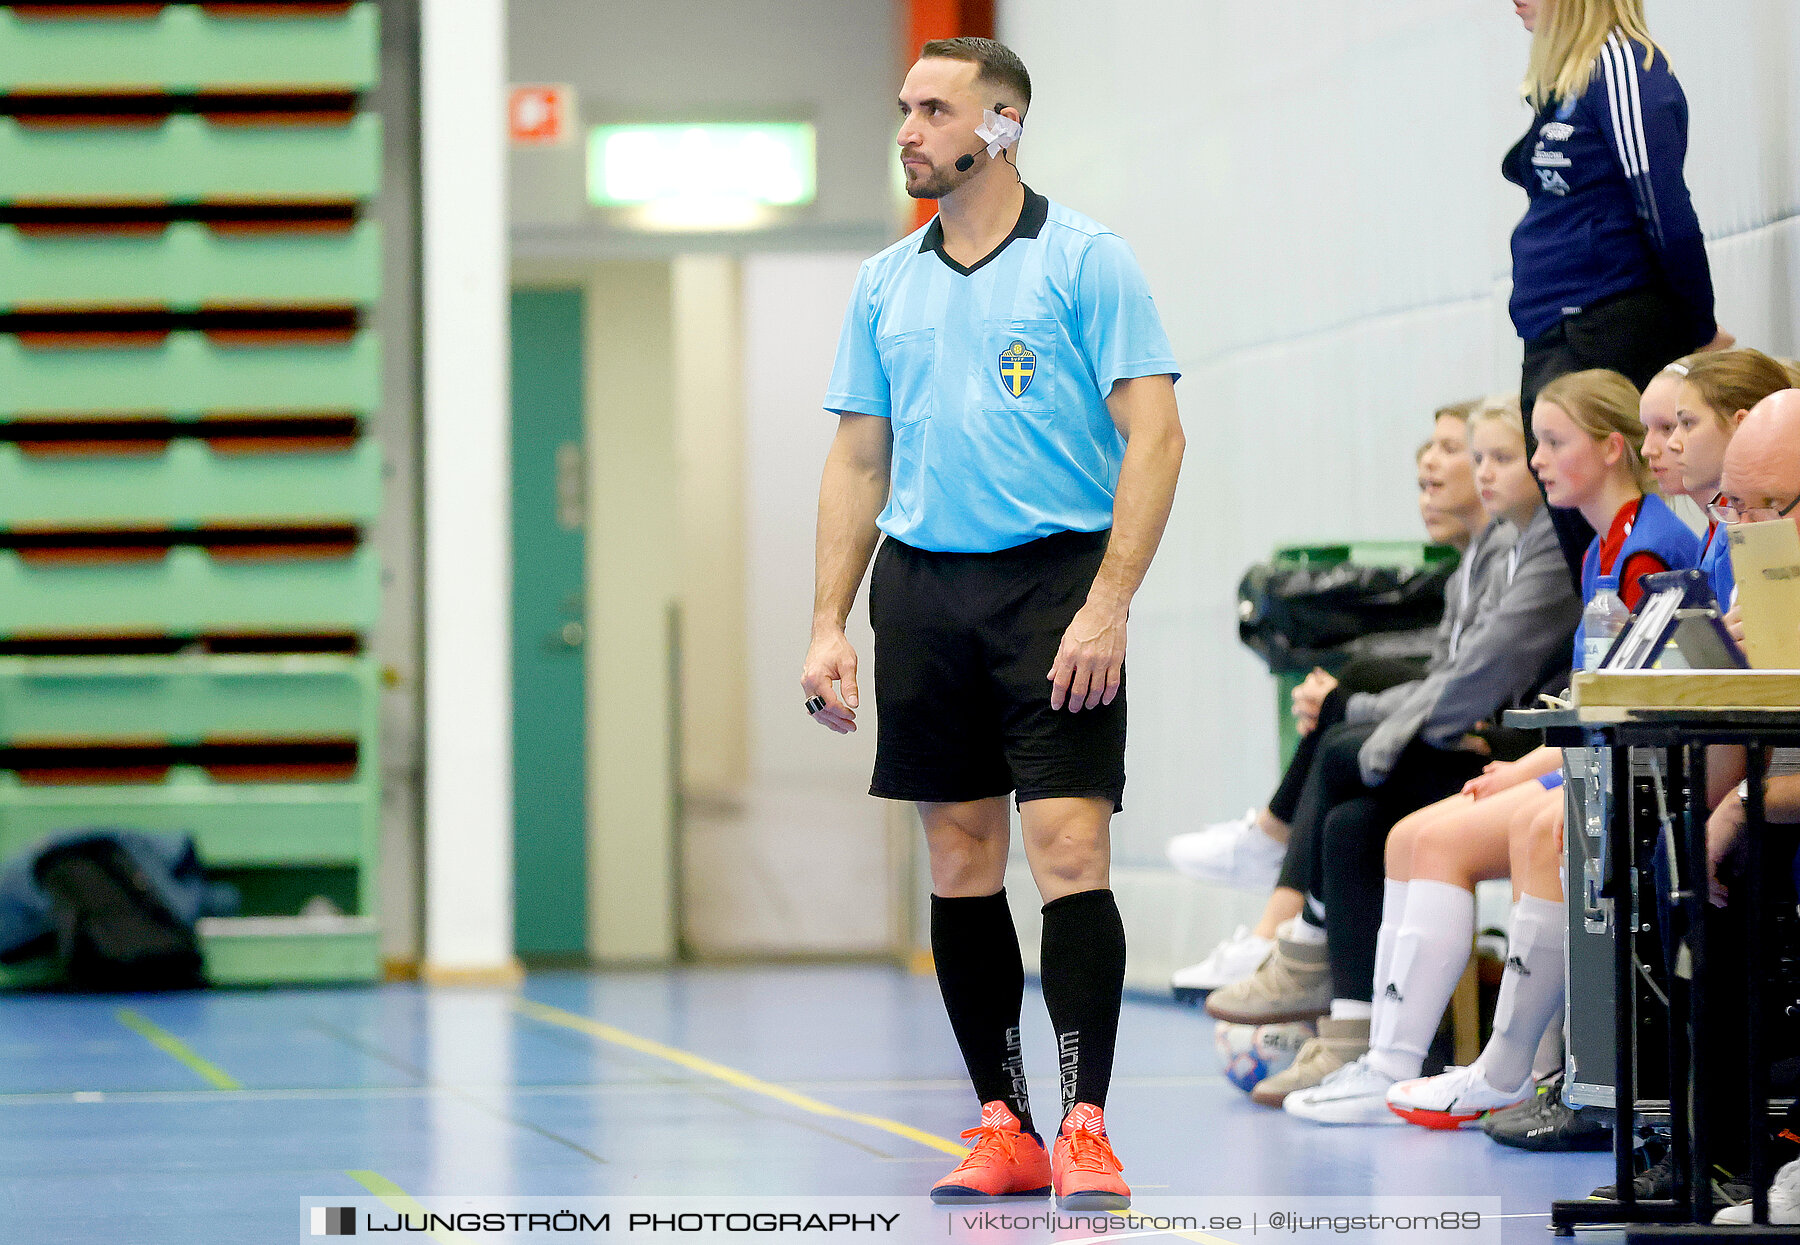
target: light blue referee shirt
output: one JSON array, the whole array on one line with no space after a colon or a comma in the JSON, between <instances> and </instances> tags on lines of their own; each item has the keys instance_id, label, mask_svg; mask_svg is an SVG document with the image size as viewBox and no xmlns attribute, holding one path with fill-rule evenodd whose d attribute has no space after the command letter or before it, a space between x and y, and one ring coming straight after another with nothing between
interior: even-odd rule
<instances>
[{"instance_id":1,"label":"light blue referee shirt","mask_svg":"<svg viewBox=\"0 0 1800 1245\"><path fill-rule=\"evenodd\" d=\"M1063 531L1108 529L1125 444L1104 403L1118 379L1180 373L1136 258L1117 234L1027 189L1019 223L998 249L967 269L946 256L938 220L863 263L846 313L825 408L891 419L893 439L890 500L877 521L882 532L913 547L942 552L993 552Z\"/></svg>"}]
</instances>

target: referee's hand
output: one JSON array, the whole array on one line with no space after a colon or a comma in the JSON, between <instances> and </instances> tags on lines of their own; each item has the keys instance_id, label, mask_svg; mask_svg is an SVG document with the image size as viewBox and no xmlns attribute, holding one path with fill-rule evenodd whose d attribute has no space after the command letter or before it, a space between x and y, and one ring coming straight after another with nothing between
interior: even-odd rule
<instances>
[{"instance_id":1,"label":"referee's hand","mask_svg":"<svg viewBox=\"0 0 1800 1245\"><path fill-rule=\"evenodd\" d=\"M1052 710L1068 709L1071 713L1113 702L1120 688L1126 648L1127 611L1122 607L1109 607L1089 599L1075 616L1063 636L1055 662L1047 676L1052 683L1050 702Z\"/></svg>"},{"instance_id":2,"label":"referee's hand","mask_svg":"<svg viewBox=\"0 0 1800 1245\"><path fill-rule=\"evenodd\" d=\"M855 710L858 704L856 652L844 633L838 632L814 635L806 657L801 681L804 698L818 697L825 702L824 707L812 714L813 720L842 735L856 731Z\"/></svg>"}]
</instances>

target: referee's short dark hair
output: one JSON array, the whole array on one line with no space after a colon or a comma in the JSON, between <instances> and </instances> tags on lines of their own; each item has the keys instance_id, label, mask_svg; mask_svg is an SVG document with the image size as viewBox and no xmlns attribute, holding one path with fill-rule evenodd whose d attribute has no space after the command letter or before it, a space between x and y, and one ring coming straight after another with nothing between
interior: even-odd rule
<instances>
[{"instance_id":1,"label":"referee's short dark hair","mask_svg":"<svg viewBox=\"0 0 1800 1245\"><path fill-rule=\"evenodd\" d=\"M1031 84L1029 74L1020 58L1007 46L993 39L971 36L926 41L921 50L920 58L939 58L971 62L979 67L978 77L1016 96L1018 102L1012 103L1023 115L1031 101Z\"/></svg>"}]
</instances>

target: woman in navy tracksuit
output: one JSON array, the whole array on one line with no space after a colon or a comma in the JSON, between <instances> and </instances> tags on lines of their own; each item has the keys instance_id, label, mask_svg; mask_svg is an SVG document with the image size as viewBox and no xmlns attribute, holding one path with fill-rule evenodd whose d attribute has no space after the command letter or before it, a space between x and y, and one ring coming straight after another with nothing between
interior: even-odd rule
<instances>
[{"instance_id":1,"label":"woman in navy tracksuit","mask_svg":"<svg viewBox=\"0 0 1800 1245\"><path fill-rule=\"evenodd\" d=\"M1529 131L1506 155L1502 172L1528 193L1528 210L1512 235L1514 288L1509 309L1524 346L1521 395L1527 430L1535 396L1547 382L1572 371L1606 367L1622 373L1641 389L1665 363L1697 349L1726 347L1732 341L1715 323L1712 284L1701 231L1683 176L1688 116L1684 92L1644 27L1641 0L1513 0L1533 38L1531 66L1523 90L1536 110ZM1579 583L1581 558L1594 534L1575 510L1556 510L1558 536L1573 578Z\"/></svg>"}]
</instances>

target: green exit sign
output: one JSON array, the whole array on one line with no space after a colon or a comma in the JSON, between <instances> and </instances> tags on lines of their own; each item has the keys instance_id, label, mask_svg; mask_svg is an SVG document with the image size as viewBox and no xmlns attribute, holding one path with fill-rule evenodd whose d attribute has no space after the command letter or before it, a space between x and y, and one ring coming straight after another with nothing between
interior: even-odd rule
<instances>
[{"instance_id":1,"label":"green exit sign","mask_svg":"<svg viewBox=\"0 0 1800 1245\"><path fill-rule=\"evenodd\" d=\"M765 209L803 205L814 201L816 190L815 133L807 123L616 124L590 130L587 174L589 202L600 207L638 207L672 227L754 227L766 214Z\"/></svg>"}]
</instances>

